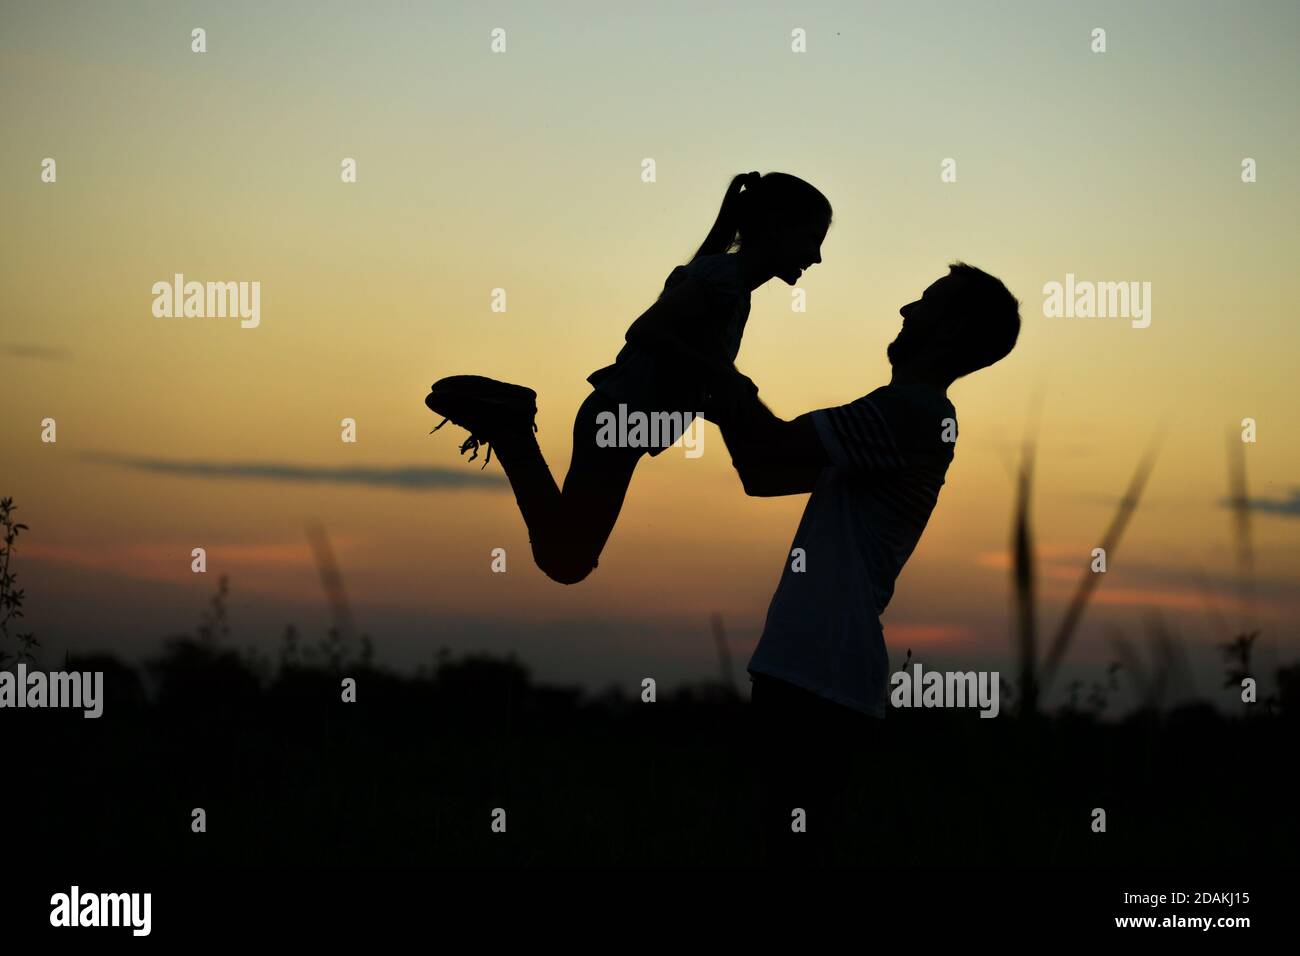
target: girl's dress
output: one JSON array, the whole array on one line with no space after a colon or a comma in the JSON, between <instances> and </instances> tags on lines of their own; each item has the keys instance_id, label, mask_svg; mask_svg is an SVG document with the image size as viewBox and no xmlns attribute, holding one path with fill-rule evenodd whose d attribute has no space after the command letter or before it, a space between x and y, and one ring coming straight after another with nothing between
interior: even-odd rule
<instances>
[{"instance_id":1,"label":"girl's dress","mask_svg":"<svg viewBox=\"0 0 1300 956\"><path fill-rule=\"evenodd\" d=\"M625 404L628 411L702 414L708 394L707 383L698 370L694 370L669 350L629 341L619 352L613 364L593 372L587 381L613 404ZM693 346L704 344L700 351L732 364L736 359L750 309L750 291L741 278L738 257L735 253L700 256L687 265L676 267L665 280L665 292L687 278L699 279L707 299L706 308L714 327L684 330L677 334ZM650 455L658 455L670 443L647 449ZM681 435L675 429L672 441Z\"/></svg>"}]
</instances>

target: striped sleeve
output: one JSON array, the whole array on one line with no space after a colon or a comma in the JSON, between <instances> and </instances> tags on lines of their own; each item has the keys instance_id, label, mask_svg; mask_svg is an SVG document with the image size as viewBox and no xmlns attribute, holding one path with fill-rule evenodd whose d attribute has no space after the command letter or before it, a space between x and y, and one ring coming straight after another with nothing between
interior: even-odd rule
<instances>
[{"instance_id":1,"label":"striped sleeve","mask_svg":"<svg viewBox=\"0 0 1300 956\"><path fill-rule=\"evenodd\" d=\"M832 465L848 469L866 471L902 468L907 464L889 425L878 406L868 395L842 406L814 411L811 417Z\"/></svg>"}]
</instances>

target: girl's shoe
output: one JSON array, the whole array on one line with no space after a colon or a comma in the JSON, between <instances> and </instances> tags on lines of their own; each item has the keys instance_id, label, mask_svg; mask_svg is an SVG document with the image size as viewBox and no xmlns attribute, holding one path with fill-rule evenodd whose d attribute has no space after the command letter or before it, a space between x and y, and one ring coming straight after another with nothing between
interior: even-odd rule
<instances>
[{"instance_id":1,"label":"girl's shoe","mask_svg":"<svg viewBox=\"0 0 1300 956\"><path fill-rule=\"evenodd\" d=\"M483 468L491 461L491 443L505 430L536 431L536 393L530 389L477 375L458 375L441 379L433 384L425 402L426 406L444 418L431 432L435 432L449 421L470 432L470 437L461 445L460 452L472 451L469 461L476 459L480 444L488 445Z\"/></svg>"}]
</instances>

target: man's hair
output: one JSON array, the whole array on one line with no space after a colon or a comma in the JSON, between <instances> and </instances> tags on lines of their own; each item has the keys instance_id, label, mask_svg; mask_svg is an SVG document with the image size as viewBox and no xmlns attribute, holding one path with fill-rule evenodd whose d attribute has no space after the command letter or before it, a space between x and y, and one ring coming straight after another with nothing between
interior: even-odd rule
<instances>
[{"instance_id":1,"label":"man's hair","mask_svg":"<svg viewBox=\"0 0 1300 956\"><path fill-rule=\"evenodd\" d=\"M1010 353L1017 340L1020 328L1019 302L999 279L973 266L958 261L951 264L948 279L960 283L953 325L958 346L951 371L956 378L996 363Z\"/></svg>"}]
</instances>

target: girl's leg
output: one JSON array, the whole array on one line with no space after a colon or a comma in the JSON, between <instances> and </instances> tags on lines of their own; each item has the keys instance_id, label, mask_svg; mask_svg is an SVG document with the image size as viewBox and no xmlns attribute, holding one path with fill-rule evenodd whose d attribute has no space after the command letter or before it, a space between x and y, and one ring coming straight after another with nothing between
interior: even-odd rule
<instances>
[{"instance_id":1,"label":"girl's leg","mask_svg":"<svg viewBox=\"0 0 1300 956\"><path fill-rule=\"evenodd\" d=\"M536 564L552 579L565 584L578 583L592 572L621 510L633 472L645 449L598 446L596 440L598 414L608 403L598 392L591 392L575 418L571 464L562 490L558 487L531 431L519 431L499 435L492 441L495 453L505 470L527 527Z\"/></svg>"}]
</instances>

